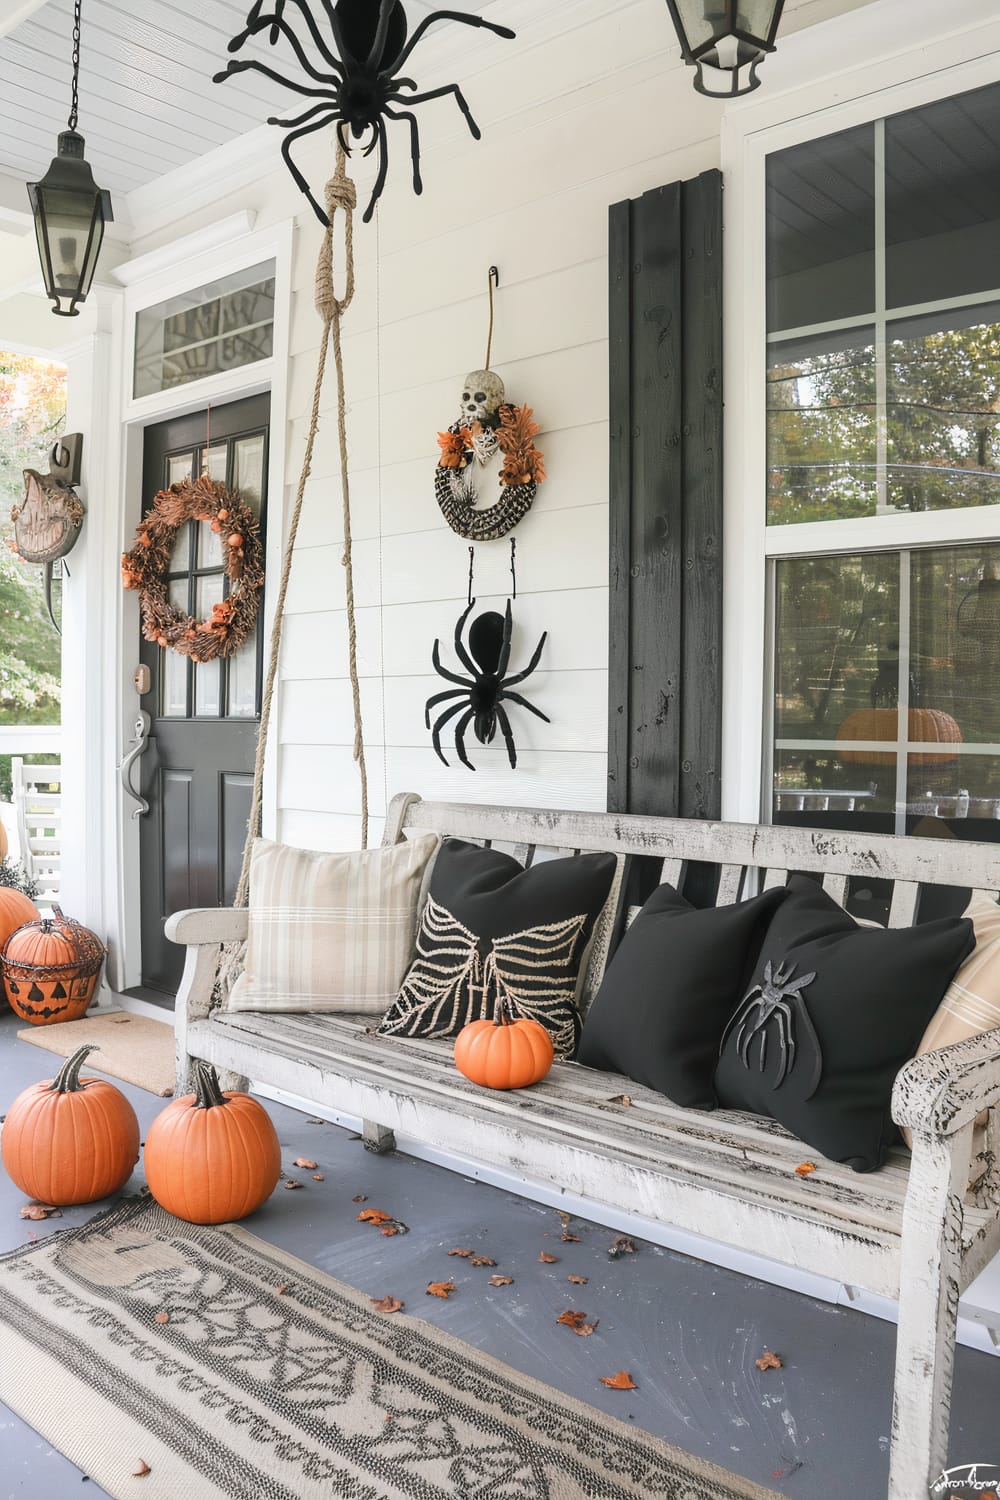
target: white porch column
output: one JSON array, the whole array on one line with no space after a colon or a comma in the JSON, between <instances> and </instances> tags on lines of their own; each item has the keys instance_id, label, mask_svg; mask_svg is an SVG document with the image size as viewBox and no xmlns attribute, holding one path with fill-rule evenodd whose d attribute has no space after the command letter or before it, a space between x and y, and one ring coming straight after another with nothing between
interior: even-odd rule
<instances>
[{"instance_id":1,"label":"white porch column","mask_svg":"<svg viewBox=\"0 0 1000 1500\"><path fill-rule=\"evenodd\" d=\"M97 327L91 335L59 352L68 365L68 404L65 430L84 434L80 493L87 510L80 539L68 558L62 597L62 905L67 914L80 920L111 944L111 983L115 982L115 947L117 939L117 820L116 771L119 748L119 658L116 628L120 611L120 546L118 508L121 460L121 293L95 285L89 300L96 303Z\"/></svg>"}]
</instances>

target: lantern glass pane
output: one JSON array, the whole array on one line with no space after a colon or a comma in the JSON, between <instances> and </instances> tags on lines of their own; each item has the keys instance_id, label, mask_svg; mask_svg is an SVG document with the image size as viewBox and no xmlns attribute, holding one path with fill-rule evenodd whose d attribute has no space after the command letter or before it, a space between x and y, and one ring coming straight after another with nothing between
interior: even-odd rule
<instances>
[{"instance_id":1,"label":"lantern glass pane","mask_svg":"<svg viewBox=\"0 0 1000 1500\"><path fill-rule=\"evenodd\" d=\"M738 30L748 33L762 42L766 42L770 33L776 8L775 0L742 0L737 7L736 26Z\"/></svg>"},{"instance_id":2,"label":"lantern glass pane","mask_svg":"<svg viewBox=\"0 0 1000 1500\"><path fill-rule=\"evenodd\" d=\"M725 0L711 0L707 4L702 0L675 0L689 49L695 51L716 36L729 30Z\"/></svg>"},{"instance_id":3,"label":"lantern glass pane","mask_svg":"<svg viewBox=\"0 0 1000 1500\"><path fill-rule=\"evenodd\" d=\"M79 194L41 188L38 193L44 220L44 237L43 266L50 294L59 296L61 305L68 307L71 300L85 297L91 286L103 235L103 222L100 212L100 199L96 196L83 200Z\"/></svg>"}]
</instances>

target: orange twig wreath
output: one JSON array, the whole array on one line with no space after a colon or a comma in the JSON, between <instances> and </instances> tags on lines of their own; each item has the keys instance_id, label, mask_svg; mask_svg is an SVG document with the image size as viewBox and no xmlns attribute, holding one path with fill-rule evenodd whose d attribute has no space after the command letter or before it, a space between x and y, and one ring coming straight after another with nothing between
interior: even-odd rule
<instances>
[{"instance_id":1,"label":"orange twig wreath","mask_svg":"<svg viewBox=\"0 0 1000 1500\"><path fill-rule=\"evenodd\" d=\"M202 662L233 655L254 630L264 576L259 528L255 515L237 493L205 476L179 482L155 495L152 508L137 529L135 547L121 558L123 587L139 591L142 631L146 639ZM225 572L230 584L227 597L212 606L211 616L200 622L170 602L166 577L177 532L191 520L210 523L213 531L222 534L225 544Z\"/></svg>"}]
</instances>

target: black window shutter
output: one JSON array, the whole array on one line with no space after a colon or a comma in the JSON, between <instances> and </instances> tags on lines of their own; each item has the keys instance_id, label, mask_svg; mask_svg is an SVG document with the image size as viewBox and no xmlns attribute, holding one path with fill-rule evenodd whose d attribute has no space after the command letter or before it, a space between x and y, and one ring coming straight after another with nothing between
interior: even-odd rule
<instances>
[{"instance_id":1,"label":"black window shutter","mask_svg":"<svg viewBox=\"0 0 1000 1500\"><path fill-rule=\"evenodd\" d=\"M671 184L610 207L610 517L609 810L698 818L720 816L722 566L722 178L717 170L688 181Z\"/></svg>"}]
</instances>

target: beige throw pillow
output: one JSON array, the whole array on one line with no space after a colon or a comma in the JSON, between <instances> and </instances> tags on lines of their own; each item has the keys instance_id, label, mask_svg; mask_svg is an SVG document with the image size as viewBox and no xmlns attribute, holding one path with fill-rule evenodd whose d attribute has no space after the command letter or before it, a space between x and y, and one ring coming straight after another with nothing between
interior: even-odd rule
<instances>
[{"instance_id":1,"label":"beige throw pillow","mask_svg":"<svg viewBox=\"0 0 1000 1500\"><path fill-rule=\"evenodd\" d=\"M425 876L439 840L429 833L393 846L343 854L294 849L262 838L255 842L251 858L248 938L245 970L233 987L227 1004L230 1011L335 1012L381 1015L396 996L411 961Z\"/></svg>"},{"instance_id":2,"label":"beige throw pillow","mask_svg":"<svg viewBox=\"0 0 1000 1500\"><path fill-rule=\"evenodd\" d=\"M963 915L973 920L977 946L957 972L924 1034L917 1050L917 1056L976 1036L1000 1026L1000 905L990 898L975 892ZM907 1144L912 1144L910 1131L903 1129ZM985 1123L985 1111L976 1122L980 1126Z\"/></svg>"}]
</instances>

